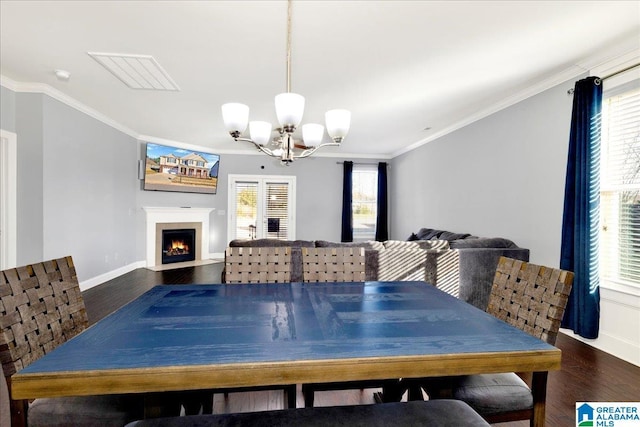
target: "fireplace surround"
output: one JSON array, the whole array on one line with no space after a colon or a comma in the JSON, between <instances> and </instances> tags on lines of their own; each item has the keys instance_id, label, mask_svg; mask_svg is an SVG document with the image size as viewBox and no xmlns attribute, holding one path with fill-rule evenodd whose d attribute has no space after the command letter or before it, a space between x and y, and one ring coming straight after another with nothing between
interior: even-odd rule
<instances>
[{"instance_id":1,"label":"fireplace surround","mask_svg":"<svg viewBox=\"0 0 640 427\"><path fill-rule=\"evenodd\" d=\"M210 260L209 248L210 242L210 213L215 209L209 208L167 207L143 207L146 214L146 263L147 268L153 268L162 265L162 230L195 229L195 261Z\"/></svg>"}]
</instances>

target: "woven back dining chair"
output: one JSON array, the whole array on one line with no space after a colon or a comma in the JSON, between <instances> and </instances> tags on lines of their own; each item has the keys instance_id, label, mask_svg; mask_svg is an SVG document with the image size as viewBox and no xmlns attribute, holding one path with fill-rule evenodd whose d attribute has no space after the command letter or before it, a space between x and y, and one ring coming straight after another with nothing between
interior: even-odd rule
<instances>
[{"instance_id":1,"label":"woven back dining chair","mask_svg":"<svg viewBox=\"0 0 640 427\"><path fill-rule=\"evenodd\" d=\"M108 396L92 396L36 399L32 402L11 399L11 376L62 344L88 327L88 320L72 257L62 258L6 270L0 272L0 359L9 394L12 426L69 426L121 426L140 417L143 409L142 398L116 395Z\"/></svg>"},{"instance_id":2,"label":"woven back dining chair","mask_svg":"<svg viewBox=\"0 0 640 427\"><path fill-rule=\"evenodd\" d=\"M488 313L554 346L572 286L574 274L568 271L543 266L501 256L498 264L487 309ZM470 405L490 423L495 423L531 419L534 414L534 398L528 384L516 373L503 373L501 374L486 374L427 380L422 384L431 399L452 397L464 401Z\"/></svg>"},{"instance_id":3,"label":"woven back dining chair","mask_svg":"<svg viewBox=\"0 0 640 427\"><path fill-rule=\"evenodd\" d=\"M225 276L226 283L285 283L290 282L291 274L291 247L228 247L225 252Z\"/></svg>"},{"instance_id":4,"label":"woven back dining chair","mask_svg":"<svg viewBox=\"0 0 640 427\"><path fill-rule=\"evenodd\" d=\"M231 284L247 283L251 284L266 283L288 283L291 279L291 247L228 247L225 251L225 282ZM274 386L218 389L206 391L195 397L196 401L206 401L208 405L212 400L209 395L216 393L223 393L226 397L229 393L266 390L283 390L286 408L295 408L296 402L296 384L291 384ZM203 405L203 413L211 413L209 409Z\"/></svg>"},{"instance_id":5,"label":"woven back dining chair","mask_svg":"<svg viewBox=\"0 0 640 427\"><path fill-rule=\"evenodd\" d=\"M325 248L302 248L303 276L304 282L365 282L365 249L361 247L327 247Z\"/></svg>"},{"instance_id":6,"label":"woven back dining chair","mask_svg":"<svg viewBox=\"0 0 640 427\"><path fill-rule=\"evenodd\" d=\"M305 283L324 282L365 282L365 249L361 247L324 247L322 248L302 248L303 276ZM358 381L302 384L302 391L306 408L314 405L315 392L320 391L358 389L381 387L381 381L377 380L370 381Z\"/></svg>"}]
</instances>

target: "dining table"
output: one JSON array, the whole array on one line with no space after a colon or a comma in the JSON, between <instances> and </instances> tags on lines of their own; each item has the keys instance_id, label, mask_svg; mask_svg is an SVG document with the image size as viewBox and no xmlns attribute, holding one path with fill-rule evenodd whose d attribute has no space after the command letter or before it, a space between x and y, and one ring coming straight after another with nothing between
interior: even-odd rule
<instances>
[{"instance_id":1,"label":"dining table","mask_svg":"<svg viewBox=\"0 0 640 427\"><path fill-rule=\"evenodd\" d=\"M560 350L424 282L414 281L389 282L157 285L14 375L11 382L13 399L129 393L156 393L191 390L216 389L383 379L416 378L503 372L531 372L534 401L534 426L544 426L547 372L560 369L561 357Z\"/></svg>"}]
</instances>

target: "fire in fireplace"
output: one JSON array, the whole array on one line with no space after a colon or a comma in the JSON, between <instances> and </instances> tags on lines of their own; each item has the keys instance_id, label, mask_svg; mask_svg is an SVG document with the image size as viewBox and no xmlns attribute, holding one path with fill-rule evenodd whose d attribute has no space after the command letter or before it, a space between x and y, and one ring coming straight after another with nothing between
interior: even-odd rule
<instances>
[{"instance_id":1,"label":"fire in fireplace","mask_svg":"<svg viewBox=\"0 0 640 427\"><path fill-rule=\"evenodd\" d=\"M195 229L177 229L173 230L162 230L162 264L166 264L178 262L191 261L195 260Z\"/></svg>"}]
</instances>

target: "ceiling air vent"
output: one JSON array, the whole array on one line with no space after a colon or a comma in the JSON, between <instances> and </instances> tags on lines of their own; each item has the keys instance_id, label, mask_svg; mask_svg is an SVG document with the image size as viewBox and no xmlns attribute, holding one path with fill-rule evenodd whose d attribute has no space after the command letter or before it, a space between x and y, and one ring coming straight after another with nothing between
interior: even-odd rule
<instances>
[{"instance_id":1,"label":"ceiling air vent","mask_svg":"<svg viewBox=\"0 0 640 427\"><path fill-rule=\"evenodd\" d=\"M171 91L180 91L179 87L167 73L153 57L149 55L119 54L115 53L104 53L88 52L89 55L109 71L126 85L133 89Z\"/></svg>"}]
</instances>

